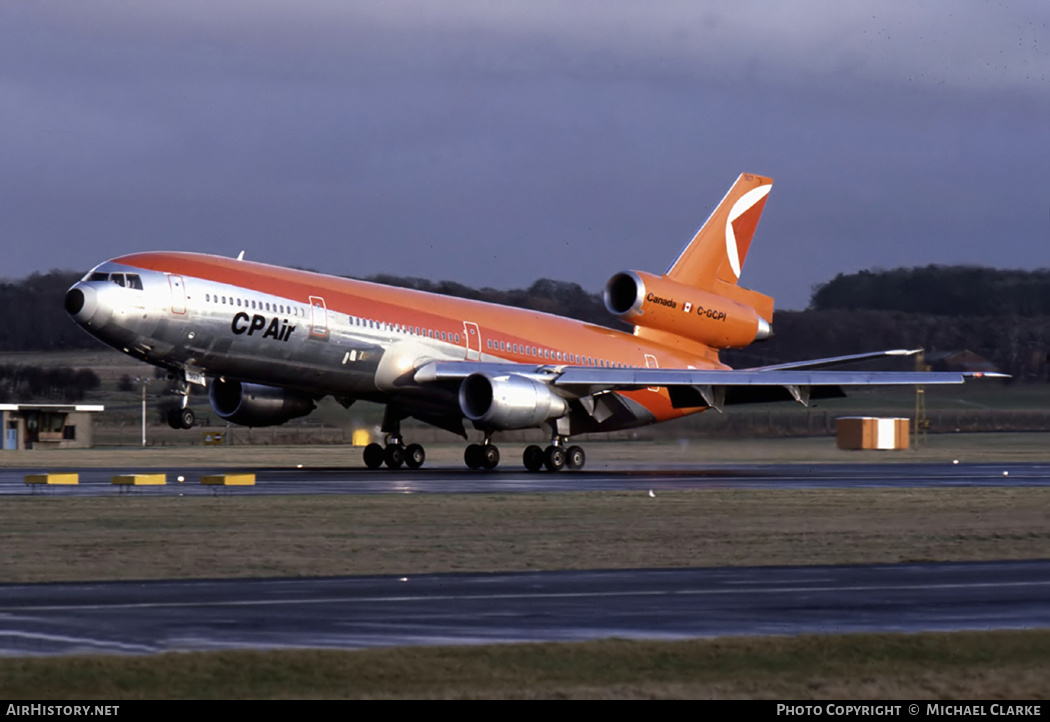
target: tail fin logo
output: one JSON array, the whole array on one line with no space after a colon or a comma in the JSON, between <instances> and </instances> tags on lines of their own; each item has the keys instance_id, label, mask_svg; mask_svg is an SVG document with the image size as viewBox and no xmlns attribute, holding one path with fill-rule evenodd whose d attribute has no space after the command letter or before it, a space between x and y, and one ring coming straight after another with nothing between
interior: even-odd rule
<instances>
[{"instance_id":1,"label":"tail fin logo","mask_svg":"<svg viewBox=\"0 0 1050 722\"><path fill-rule=\"evenodd\" d=\"M740 197L732 207L726 221L725 231L726 255L735 277L739 279L741 272L741 257L746 255L761 209L755 214L753 219L745 218L749 222L743 227L747 229L743 234L743 248L738 243L734 226L736 221L747 213L764 199L771 189L771 184L765 184L752 189Z\"/></svg>"}]
</instances>

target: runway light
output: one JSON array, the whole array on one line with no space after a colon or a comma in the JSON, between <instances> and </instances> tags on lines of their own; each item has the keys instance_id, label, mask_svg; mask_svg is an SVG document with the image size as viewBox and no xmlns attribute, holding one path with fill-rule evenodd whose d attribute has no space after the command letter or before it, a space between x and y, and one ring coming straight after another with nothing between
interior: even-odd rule
<instances>
[{"instance_id":1,"label":"runway light","mask_svg":"<svg viewBox=\"0 0 1050 722\"><path fill-rule=\"evenodd\" d=\"M650 489L649 492L649 496L651 497L655 497L654 491Z\"/></svg>"},{"instance_id":2,"label":"runway light","mask_svg":"<svg viewBox=\"0 0 1050 722\"><path fill-rule=\"evenodd\" d=\"M958 459L954 459L953 462L954 465L957 465L959 463Z\"/></svg>"},{"instance_id":3,"label":"runway light","mask_svg":"<svg viewBox=\"0 0 1050 722\"><path fill-rule=\"evenodd\" d=\"M304 467L303 466L302 464L298 464L297 467L298 468L300 469Z\"/></svg>"},{"instance_id":4,"label":"runway light","mask_svg":"<svg viewBox=\"0 0 1050 722\"><path fill-rule=\"evenodd\" d=\"M181 475L177 477L177 481L180 483L184 482L184 476Z\"/></svg>"},{"instance_id":5,"label":"runway light","mask_svg":"<svg viewBox=\"0 0 1050 722\"><path fill-rule=\"evenodd\" d=\"M1003 471L1003 475L1004 477L1009 475L1009 472L1007 471Z\"/></svg>"},{"instance_id":6,"label":"runway light","mask_svg":"<svg viewBox=\"0 0 1050 722\"><path fill-rule=\"evenodd\" d=\"M403 577L399 579L402 582L406 582L408 581L407 577Z\"/></svg>"}]
</instances>

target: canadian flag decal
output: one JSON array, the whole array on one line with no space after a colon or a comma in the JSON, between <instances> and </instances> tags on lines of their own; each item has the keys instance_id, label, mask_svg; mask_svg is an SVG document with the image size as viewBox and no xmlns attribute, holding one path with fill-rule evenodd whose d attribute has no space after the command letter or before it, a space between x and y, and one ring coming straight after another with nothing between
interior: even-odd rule
<instances>
[{"instance_id":1,"label":"canadian flag decal","mask_svg":"<svg viewBox=\"0 0 1050 722\"><path fill-rule=\"evenodd\" d=\"M691 311L692 306L691 302L686 302L683 307L683 312L688 313Z\"/></svg>"}]
</instances>

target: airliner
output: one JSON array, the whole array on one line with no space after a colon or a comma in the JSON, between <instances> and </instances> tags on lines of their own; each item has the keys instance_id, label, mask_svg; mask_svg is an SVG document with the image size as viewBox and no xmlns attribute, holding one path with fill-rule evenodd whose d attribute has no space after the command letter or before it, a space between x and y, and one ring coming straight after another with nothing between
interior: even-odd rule
<instances>
[{"instance_id":1,"label":"airliner","mask_svg":"<svg viewBox=\"0 0 1050 722\"><path fill-rule=\"evenodd\" d=\"M662 275L641 271L616 272L605 286L604 301L611 314L634 327L629 333L549 314L248 261L188 252L143 252L118 257L97 265L67 292L64 306L75 322L100 341L142 361L167 369L183 399L167 419L174 428L192 428L196 418L188 403L192 385L206 387L213 412L230 423L256 427L281 424L310 413L327 394L346 407L361 399L385 406L381 429L386 443L366 445L363 455L367 468L423 466L426 450L402 436L401 421L413 418L468 439L466 420L484 437L466 446L463 460L472 469L495 469L501 458L493 437L502 430L544 429L550 444L526 446L522 459L528 471L582 469L586 455L571 437L643 426L733 404L785 400L808 404L809 400L843 395L843 387L964 383L966 373L828 371L841 363L906 351L889 351L733 370L719 360L720 350L743 347L772 336L773 299L737 284L773 180L742 173L700 229Z\"/></svg>"}]
</instances>

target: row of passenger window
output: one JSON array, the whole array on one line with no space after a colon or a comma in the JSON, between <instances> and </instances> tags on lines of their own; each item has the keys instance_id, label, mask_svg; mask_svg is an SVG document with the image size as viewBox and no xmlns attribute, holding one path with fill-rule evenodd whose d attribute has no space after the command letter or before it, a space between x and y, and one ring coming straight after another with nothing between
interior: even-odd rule
<instances>
[{"instance_id":1,"label":"row of passenger window","mask_svg":"<svg viewBox=\"0 0 1050 722\"><path fill-rule=\"evenodd\" d=\"M352 325L386 331L402 333L456 343L460 343L460 335L455 332L449 332L404 325L400 324L393 324L352 316L348 316L349 320Z\"/></svg>"},{"instance_id":2,"label":"row of passenger window","mask_svg":"<svg viewBox=\"0 0 1050 722\"><path fill-rule=\"evenodd\" d=\"M248 308L256 310L264 310L269 312L299 316L305 316L305 309L301 307L268 302L269 301L257 301L253 299L244 299L237 297L206 293L205 298L207 302L212 303Z\"/></svg>"},{"instance_id":3,"label":"row of passenger window","mask_svg":"<svg viewBox=\"0 0 1050 722\"><path fill-rule=\"evenodd\" d=\"M503 341L495 341L489 338L487 345L490 350L508 352L541 358L547 360L558 361L581 365L585 365L612 368L628 368L628 365L603 359L543 348Z\"/></svg>"}]
</instances>

